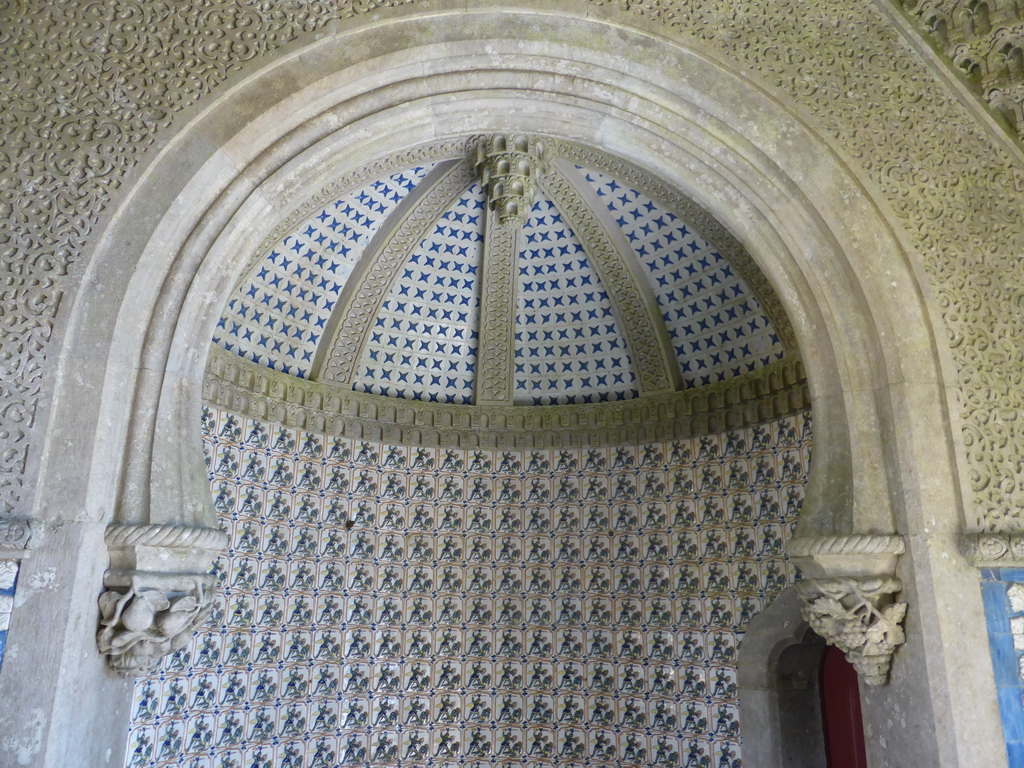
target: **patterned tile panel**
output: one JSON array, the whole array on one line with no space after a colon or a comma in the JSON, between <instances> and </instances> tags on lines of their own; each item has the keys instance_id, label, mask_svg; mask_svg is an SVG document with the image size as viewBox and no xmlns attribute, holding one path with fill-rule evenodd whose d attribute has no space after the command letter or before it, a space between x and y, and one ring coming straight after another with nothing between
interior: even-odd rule
<instances>
[{"instance_id":1,"label":"patterned tile panel","mask_svg":"<svg viewBox=\"0 0 1024 768\"><path fill-rule=\"evenodd\" d=\"M982 591L997 691L1007 748L1009 766L1024 765L1024 569L999 569L982 569Z\"/></svg>"},{"instance_id":2,"label":"patterned tile panel","mask_svg":"<svg viewBox=\"0 0 1024 768\"><path fill-rule=\"evenodd\" d=\"M0 664L2 664L6 645L9 626L14 607L14 596L19 566L19 562L15 560L0 560Z\"/></svg>"},{"instance_id":3,"label":"patterned tile panel","mask_svg":"<svg viewBox=\"0 0 1024 768\"><path fill-rule=\"evenodd\" d=\"M353 385L355 390L402 398L463 404L472 402L477 348L477 324L479 305L478 275L481 263L484 193L479 184L473 184L454 206L442 216L432 232L412 253L376 318Z\"/></svg>"},{"instance_id":4,"label":"patterned tile panel","mask_svg":"<svg viewBox=\"0 0 1024 768\"><path fill-rule=\"evenodd\" d=\"M132 768L182 766L212 768L373 766L739 766L735 653L744 626L794 578L782 550L801 505L810 451L810 421L797 417L691 441L607 449L512 451L401 448L284 429L221 412L204 412L203 429L214 500L232 545L215 567L223 591L208 629L136 686L127 762Z\"/></svg>"},{"instance_id":5,"label":"patterned tile panel","mask_svg":"<svg viewBox=\"0 0 1024 768\"><path fill-rule=\"evenodd\" d=\"M540 194L524 229L519 261L517 319L515 339L514 403L522 405L543 405L621 400L637 396L637 385L625 339L614 316L608 296L575 234L566 225L550 200Z\"/></svg>"},{"instance_id":6,"label":"patterned tile panel","mask_svg":"<svg viewBox=\"0 0 1024 768\"><path fill-rule=\"evenodd\" d=\"M300 377L307 377L327 320L354 265L383 220L426 175L434 165L429 164L401 172L368 185L327 206L266 254L231 298L214 334L214 343L256 363Z\"/></svg>"},{"instance_id":7,"label":"patterned tile panel","mask_svg":"<svg viewBox=\"0 0 1024 768\"><path fill-rule=\"evenodd\" d=\"M613 219L622 230L645 268L672 340L686 387L703 386L747 373L782 358L783 348L760 304L730 264L708 243L687 228L686 224L639 192L621 184L609 176L593 170L579 169L586 182L606 205Z\"/></svg>"}]
</instances>

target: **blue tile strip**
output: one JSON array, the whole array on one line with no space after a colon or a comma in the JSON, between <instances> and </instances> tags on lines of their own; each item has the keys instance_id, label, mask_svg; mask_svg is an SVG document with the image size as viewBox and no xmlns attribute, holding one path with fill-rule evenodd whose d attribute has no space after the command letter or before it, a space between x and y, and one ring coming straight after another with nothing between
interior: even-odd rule
<instances>
[{"instance_id":1,"label":"blue tile strip","mask_svg":"<svg viewBox=\"0 0 1024 768\"><path fill-rule=\"evenodd\" d=\"M1024 677L1022 673L1024 661L1024 569L983 569L981 586L989 637L989 642L1009 762L1011 766L1024 766Z\"/></svg>"},{"instance_id":2,"label":"blue tile strip","mask_svg":"<svg viewBox=\"0 0 1024 768\"><path fill-rule=\"evenodd\" d=\"M8 560L10 561L0 561L0 665L2 665L7 640L9 623L13 609L14 597L19 566L18 561Z\"/></svg>"}]
</instances>

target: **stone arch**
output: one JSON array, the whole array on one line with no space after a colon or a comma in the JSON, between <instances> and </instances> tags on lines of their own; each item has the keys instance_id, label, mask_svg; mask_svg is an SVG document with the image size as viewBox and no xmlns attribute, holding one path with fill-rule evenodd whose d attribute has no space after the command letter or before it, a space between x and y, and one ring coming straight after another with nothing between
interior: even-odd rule
<instances>
[{"instance_id":1,"label":"stone arch","mask_svg":"<svg viewBox=\"0 0 1024 768\"><path fill-rule=\"evenodd\" d=\"M553 135L596 146L654 172L704 206L743 242L778 291L796 331L814 402L817 446L797 554L811 576L892 575L904 535L917 533L941 509L939 527L951 540L961 526L960 475L945 394L943 360L922 281L878 197L797 111L716 55L592 18L565 16L557 27L523 9L406 16L364 27L354 26L286 54L245 77L177 131L146 167L96 247L66 332L51 421L76 427L51 431L41 470L40 508L89 524L91 554L83 567L83 583L97 584L104 564L103 529L110 523L157 536L180 531L184 538L172 547L149 538L112 549L112 566L145 570L169 559L185 574L196 574L218 545L198 448L198 415L206 353L217 313L268 223L322 185L370 159L476 131L508 130ZM940 692L957 688L956 642L944 648L933 598L911 587L921 657L931 659L926 685L934 692L930 750L978 760L977 732L966 733ZM124 686L105 675L95 653L76 675L95 680L123 699ZM81 729L69 712L51 718L49 728L72 745ZM72 596L74 613L86 625L95 611L88 588ZM83 461L74 467L60 463L69 443ZM931 553L922 553L914 568L931 568ZM189 530L206 531L201 546L189 538Z\"/></svg>"}]
</instances>

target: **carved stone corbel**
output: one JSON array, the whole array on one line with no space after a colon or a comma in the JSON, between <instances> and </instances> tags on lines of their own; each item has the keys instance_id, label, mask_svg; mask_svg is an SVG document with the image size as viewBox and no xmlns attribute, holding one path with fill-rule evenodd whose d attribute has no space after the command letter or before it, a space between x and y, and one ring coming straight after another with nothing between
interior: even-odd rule
<instances>
[{"instance_id":1,"label":"carved stone corbel","mask_svg":"<svg viewBox=\"0 0 1024 768\"><path fill-rule=\"evenodd\" d=\"M902 625L908 605L893 598L902 590L902 583L893 575L898 557L906 548L901 537L893 535L846 535L817 538L803 537L792 540L787 548L788 553L804 573L805 579L797 583L796 590L803 603L803 616L813 630L830 644L840 648L868 685L883 685L887 682L894 652L906 639Z\"/></svg>"},{"instance_id":2,"label":"carved stone corbel","mask_svg":"<svg viewBox=\"0 0 1024 768\"><path fill-rule=\"evenodd\" d=\"M811 628L829 643L841 649L857 671L869 685L884 685L888 679L893 653L906 639L901 625L907 609L907 603L892 601L893 595L902 589L901 581L892 577L874 579L857 579L851 578L806 580L797 583L797 592L804 604L802 613Z\"/></svg>"},{"instance_id":3,"label":"carved stone corbel","mask_svg":"<svg viewBox=\"0 0 1024 768\"><path fill-rule=\"evenodd\" d=\"M515 223L521 225L525 222L533 205L537 189L537 179L540 174L543 147L540 141L532 137L520 136L508 136L499 134L482 139L478 142L476 150L476 167L487 196L489 208L496 213L499 222L503 227Z\"/></svg>"},{"instance_id":4,"label":"carved stone corbel","mask_svg":"<svg viewBox=\"0 0 1024 768\"><path fill-rule=\"evenodd\" d=\"M131 677L152 671L162 658L186 645L211 612L215 590L215 579L209 572L212 562L227 545L228 536L218 529L163 525L112 525L107 530L105 538L112 564L104 576L105 591L99 596L100 622L97 640L99 651L108 656L108 665L122 676Z\"/></svg>"}]
</instances>

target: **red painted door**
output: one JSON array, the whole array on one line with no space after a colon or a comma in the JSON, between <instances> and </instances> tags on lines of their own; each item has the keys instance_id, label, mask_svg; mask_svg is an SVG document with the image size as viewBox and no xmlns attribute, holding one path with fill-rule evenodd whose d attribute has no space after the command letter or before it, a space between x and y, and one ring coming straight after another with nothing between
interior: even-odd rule
<instances>
[{"instance_id":1,"label":"red painted door","mask_svg":"<svg viewBox=\"0 0 1024 768\"><path fill-rule=\"evenodd\" d=\"M830 646L825 652L820 671L820 685L827 768L867 768L866 754L857 673L838 648Z\"/></svg>"}]
</instances>

